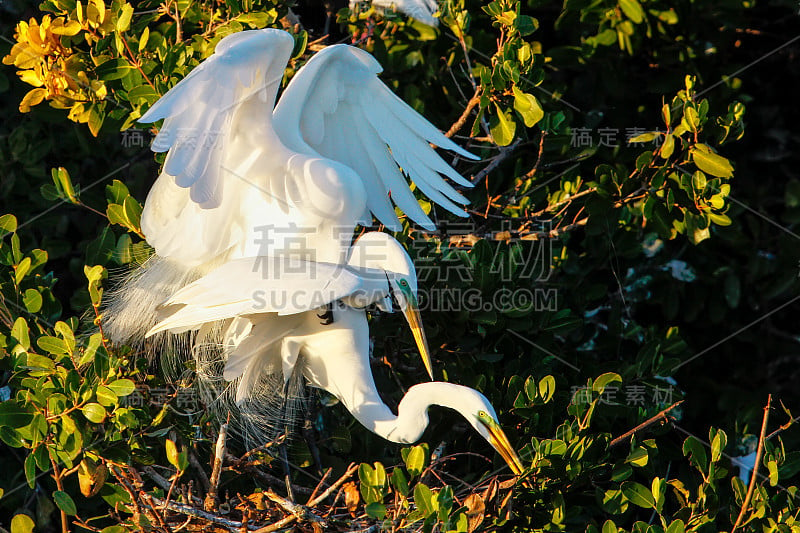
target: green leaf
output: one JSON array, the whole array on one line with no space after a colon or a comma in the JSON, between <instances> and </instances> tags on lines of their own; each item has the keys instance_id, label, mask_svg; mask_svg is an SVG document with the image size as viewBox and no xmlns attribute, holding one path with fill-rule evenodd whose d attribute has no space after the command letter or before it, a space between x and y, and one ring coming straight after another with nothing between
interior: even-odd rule
<instances>
[{"instance_id":1,"label":"green leaf","mask_svg":"<svg viewBox=\"0 0 800 533\"><path fill-rule=\"evenodd\" d=\"M636 24L642 23L644 17L644 13L641 6L637 0L620 0L619 4L621 8L624 13L630 20Z\"/></svg>"},{"instance_id":2,"label":"green leaf","mask_svg":"<svg viewBox=\"0 0 800 533\"><path fill-rule=\"evenodd\" d=\"M102 405L106 407L112 406L116 404L118 400L117 395L109 388L103 385L99 385L96 390L96 397L98 402Z\"/></svg>"},{"instance_id":3,"label":"green leaf","mask_svg":"<svg viewBox=\"0 0 800 533\"><path fill-rule=\"evenodd\" d=\"M147 43L149 38L149 27L145 27L142 34L139 39L138 46L138 51L139 53L143 52L146 48Z\"/></svg>"},{"instance_id":4,"label":"green leaf","mask_svg":"<svg viewBox=\"0 0 800 533\"><path fill-rule=\"evenodd\" d=\"M28 312L32 313L36 313L40 311L42 306L43 300L40 292L36 289L30 288L25 291L23 298L23 303Z\"/></svg>"},{"instance_id":5,"label":"green leaf","mask_svg":"<svg viewBox=\"0 0 800 533\"><path fill-rule=\"evenodd\" d=\"M30 270L32 262L30 257L26 257L16 265L14 274L16 283L18 286L28 273Z\"/></svg>"},{"instance_id":6,"label":"green leaf","mask_svg":"<svg viewBox=\"0 0 800 533\"><path fill-rule=\"evenodd\" d=\"M122 33L128 31L134 10L130 4L126 3L123 6L116 23L116 28L117 32Z\"/></svg>"},{"instance_id":7,"label":"green leaf","mask_svg":"<svg viewBox=\"0 0 800 533\"><path fill-rule=\"evenodd\" d=\"M68 350L66 344L62 339L50 336L44 336L37 339L37 345L43 350L48 353L56 355L64 355L68 354Z\"/></svg>"},{"instance_id":8,"label":"green leaf","mask_svg":"<svg viewBox=\"0 0 800 533\"><path fill-rule=\"evenodd\" d=\"M707 457L703 443L693 436L690 436L684 441L683 450L684 455L689 457L692 464L702 472L707 471Z\"/></svg>"},{"instance_id":9,"label":"green leaf","mask_svg":"<svg viewBox=\"0 0 800 533\"><path fill-rule=\"evenodd\" d=\"M696 171L692 176L692 185L694 189L698 192L702 192L706 189L707 181L705 174L700 171Z\"/></svg>"},{"instance_id":10,"label":"green leaf","mask_svg":"<svg viewBox=\"0 0 800 533\"><path fill-rule=\"evenodd\" d=\"M119 180L114 179L111 184L106 186L106 198L110 204L122 204L127 197L130 196L129 190L125 184Z\"/></svg>"},{"instance_id":11,"label":"green leaf","mask_svg":"<svg viewBox=\"0 0 800 533\"><path fill-rule=\"evenodd\" d=\"M128 379L118 379L108 385L108 388L114 392L118 397L126 396L132 394L135 390L135 386L134 382Z\"/></svg>"},{"instance_id":12,"label":"green leaf","mask_svg":"<svg viewBox=\"0 0 800 533\"><path fill-rule=\"evenodd\" d=\"M419 476L422 472L425 466L426 458L426 452L422 445L412 446L405 459L406 467L410 475L413 477Z\"/></svg>"},{"instance_id":13,"label":"green leaf","mask_svg":"<svg viewBox=\"0 0 800 533\"><path fill-rule=\"evenodd\" d=\"M15 216L11 214L5 214L0 217L0 238L4 238L6 234L13 233L17 230L17 220Z\"/></svg>"},{"instance_id":14,"label":"green leaf","mask_svg":"<svg viewBox=\"0 0 800 533\"><path fill-rule=\"evenodd\" d=\"M513 88L514 98L514 110L522 117L526 127L532 127L543 118L544 112L535 96L521 91L516 85Z\"/></svg>"},{"instance_id":15,"label":"green leaf","mask_svg":"<svg viewBox=\"0 0 800 533\"><path fill-rule=\"evenodd\" d=\"M34 530L35 525L34 521L26 514L21 513L15 515L11 521L10 529L11 533L30 533Z\"/></svg>"},{"instance_id":16,"label":"green leaf","mask_svg":"<svg viewBox=\"0 0 800 533\"><path fill-rule=\"evenodd\" d=\"M423 514L426 517L430 515L436 511L432 501L433 495L429 487L422 483L418 483L415 487L414 492L414 501L417 507Z\"/></svg>"},{"instance_id":17,"label":"green leaf","mask_svg":"<svg viewBox=\"0 0 800 533\"><path fill-rule=\"evenodd\" d=\"M611 383L616 382L623 382L621 377L618 373L608 372L610 373L605 373L597 377L594 381L592 387L593 391L597 392L598 394L602 394L607 386Z\"/></svg>"},{"instance_id":18,"label":"green leaf","mask_svg":"<svg viewBox=\"0 0 800 533\"><path fill-rule=\"evenodd\" d=\"M104 104L94 104L90 107L89 118L87 124L93 136L97 137L105 119Z\"/></svg>"},{"instance_id":19,"label":"green leaf","mask_svg":"<svg viewBox=\"0 0 800 533\"><path fill-rule=\"evenodd\" d=\"M170 439L166 439L165 445L167 458L170 463L177 469L179 469L179 463L178 452L177 447L174 441Z\"/></svg>"},{"instance_id":20,"label":"green leaf","mask_svg":"<svg viewBox=\"0 0 800 533\"><path fill-rule=\"evenodd\" d=\"M60 510L69 516L73 516L77 514L77 509L75 504L72 498L67 493L63 491L58 490L53 493L53 499Z\"/></svg>"},{"instance_id":21,"label":"green leaf","mask_svg":"<svg viewBox=\"0 0 800 533\"><path fill-rule=\"evenodd\" d=\"M408 493L409 488L407 479L401 468L395 467L393 470L391 477L391 481L392 485L401 495L406 496Z\"/></svg>"},{"instance_id":22,"label":"green leaf","mask_svg":"<svg viewBox=\"0 0 800 533\"><path fill-rule=\"evenodd\" d=\"M682 122L688 130L694 132L698 132L699 121L699 117L697 112L695 108L690 105L684 108L684 114ZM678 134L677 131L674 133Z\"/></svg>"},{"instance_id":23,"label":"green leaf","mask_svg":"<svg viewBox=\"0 0 800 533\"><path fill-rule=\"evenodd\" d=\"M521 36L525 36L529 35L533 33L538 29L539 25L538 20L532 17L525 15L520 15L515 18L514 25L519 32Z\"/></svg>"},{"instance_id":24,"label":"green leaf","mask_svg":"<svg viewBox=\"0 0 800 533\"><path fill-rule=\"evenodd\" d=\"M128 100L134 104L140 103L140 101L144 101L152 105L160 96L149 84L145 84L132 88L128 93ZM124 197L115 202L120 204Z\"/></svg>"},{"instance_id":25,"label":"green leaf","mask_svg":"<svg viewBox=\"0 0 800 533\"><path fill-rule=\"evenodd\" d=\"M659 151L659 156L664 159L667 159L673 154L675 145L674 138L673 134L670 133L665 135L665 137Z\"/></svg>"},{"instance_id":26,"label":"green leaf","mask_svg":"<svg viewBox=\"0 0 800 533\"><path fill-rule=\"evenodd\" d=\"M14 323L11 330L11 336L26 350L30 349L29 329L24 317L18 317Z\"/></svg>"},{"instance_id":27,"label":"green leaf","mask_svg":"<svg viewBox=\"0 0 800 533\"><path fill-rule=\"evenodd\" d=\"M602 533L617 533L618 529L615 524L612 520L607 520L603 525L601 532Z\"/></svg>"},{"instance_id":28,"label":"green leaf","mask_svg":"<svg viewBox=\"0 0 800 533\"><path fill-rule=\"evenodd\" d=\"M636 482L630 481L622 482L621 489L623 494L628 501L640 507L647 508L655 508L655 501L652 494L648 488Z\"/></svg>"},{"instance_id":29,"label":"green leaf","mask_svg":"<svg viewBox=\"0 0 800 533\"><path fill-rule=\"evenodd\" d=\"M86 418L91 422L100 424L104 420L106 416L106 412L102 405L92 402L94 403L89 403L82 408L81 410Z\"/></svg>"},{"instance_id":30,"label":"green leaf","mask_svg":"<svg viewBox=\"0 0 800 533\"><path fill-rule=\"evenodd\" d=\"M35 487L36 479L36 457L34 453L30 453L25 459L23 466L24 472L28 486L32 489Z\"/></svg>"},{"instance_id":31,"label":"green leaf","mask_svg":"<svg viewBox=\"0 0 800 533\"><path fill-rule=\"evenodd\" d=\"M51 371L55 369L55 364L53 360L47 357L40 355L32 353L28 353L26 357L26 364L25 366L33 370L40 370Z\"/></svg>"},{"instance_id":32,"label":"green leaf","mask_svg":"<svg viewBox=\"0 0 800 533\"><path fill-rule=\"evenodd\" d=\"M499 146L507 146L513 141L516 129L516 123L510 115L510 114L502 110L499 106L495 105L496 109L496 114L491 115L490 122L490 129L491 135L495 143Z\"/></svg>"},{"instance_id":33,"label":"green leaf","mask_svg":"<svg viewBox=\"0 0 800 533\"><path fill-rule=\"evenodd\" d=\"M51 175L54 183L57 189L65 199L71 203L76 204L79 202L70 177L68 171L63 167L59 167L51 169Z\"/></svg>"},{"instance_id":34,"label":"green leaf","mask_svg":"<svg viewBox=\"0 0 800 533\"><path fill-rule=\"evenodd\" d=\"M123 78L128 75L129 71L134 68L125 58L118 58L114 59L110 59L96 67L95 73L98 78L105 81L110 81Z\"/></svg>"},{"instance_id":35,"label":"green leaf","mask_svg":"<svg viewBox=\"0 0 800 533\"><path fill-rule=\"evenodd\" d=\"M141 214L142 212L142 207L134 197L130 196L124 200L123 205L125 216L129 223L132 229L138 229L140 225Z\"/></svg>"},{"instance_id":36,"label":"green leaf","mask_svg":"<svg viewBox=\"0 0 800 533\"><path fill-rule=\"evenodd\" d=\"M728 160L712 151L706 144L698 143L691 148L690 153L693 161L699 169L713 176L724 178L729 178L733 176L733 168Z\"/></svg>"},{"instance_id":37,"label":"green leaf","mask_svg":"<svg viewBox=\"0 0 800 533\"><path fill-rule=\"evenodd\" d=\"M556 385L555 378L551 375L547 375L540 380L538 385L538 389L539 395L544 403L548 403L552 398L554 394L556 389Z\"/></svg>"},{"instance_id":38,"label":"green leaf","mask_svg":"<svg viewBox=\"0 0 800 533\"><path fill-rule=\"evenodd\" d=\"M657 132L646 132L640 134L633 137L628 140L629 143L637 143L650 142L654 140L660 134Z\"/></svg>"},{"instance_id":39,"label":"green leaf","mask_svg":"<svg viewBox=\"0 0 800 533\"><path fill-rule=\"evenodd\" d=\"M81 356L79 361L79 365L84 365L92 361L98 348L99 348L102 342L102 337L100 333L96 333L91 335L87 344Z\"/></svg>"},{"instance_id":40,"label":"green leaf","mask_svg":"<svg viewBox=\"0 0 800 533\"><path fill-rule=\"evenodd\" d=\"M373 502L365 505L365 511L368 516L375 519L382 520L386 515L386 507L384 504L377 502Z\"/></svg>"},{"instance_id":41,"label":"green leaf","mask_svg":"<svg viewBox=\"0 0 800 533\"><path fill-rule=\"evenodd\" d=\"M777 483L779 478L779 470L777 465L777 461L773 460L767 461L768 478L770 486L774 487Z\"/></svg>"},{"instance_id":42,"label":"green leaf","mask_svg":"<svg viewBox=\"0 0 800 533\"><path fill-rule=\"evenodd\" d=\"M666 530L666 533L685 533L685 525L682 520L678 519L670 523Z\"/></svg>"},{"instance_id":43,"label":"green leaf","mask_svg":"<svg viewBox=\"0 0 800 533\"><path fill-rule=\"evenodd\" d=\"M630 453L626 459L626 462L630 463L638 467L643 467L647 465L649 458L648 452L643 446L639 446Z\"/></svg>"},{"instance_id":44,"label":"green leaf","mask_svg":"<svg viewBox=\"0 0 800 533\"><path fill-rule=\"evenodd\" d=\"M33 407L29 405L21 405L13 399L0 403L0 426L7 426L13 428L22 428L29 425L32 422L34 413Z\"/></svg>"}]
</instances>

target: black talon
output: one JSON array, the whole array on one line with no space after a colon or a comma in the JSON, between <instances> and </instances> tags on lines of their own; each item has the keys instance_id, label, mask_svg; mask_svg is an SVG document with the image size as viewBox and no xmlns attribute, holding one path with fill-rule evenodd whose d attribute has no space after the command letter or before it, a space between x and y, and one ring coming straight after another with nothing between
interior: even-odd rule
<instances>
[{"instance_id":1,"label":"black talon","mask_svg":"<svg viewBox=\"0 0 800 533\"><path fill-rule=\"evenodd\" d=\"M332 311L333 307L333 303L328 303L324 312L316 315L320 318L322 325L331 325L334 321L333 313Z\"/></svg>"}]
</instances>

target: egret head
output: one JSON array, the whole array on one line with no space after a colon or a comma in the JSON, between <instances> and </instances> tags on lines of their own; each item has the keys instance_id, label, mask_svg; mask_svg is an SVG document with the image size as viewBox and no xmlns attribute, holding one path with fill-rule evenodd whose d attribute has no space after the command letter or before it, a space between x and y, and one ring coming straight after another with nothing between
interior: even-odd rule
<instances>
[{"instance_id":1,"label":"egret head","mask_svg":"<svg viewBox=\"0 0 800 533\"><path fill-rule=\"evenodd\" d=\"M520 475L524 470L521 461L498 422L498 417L493 407L486 397L476 390L465 386L443 382L428 382L412 386L397 408L401 416L407 415L405 425L401 423L401 429L407 430L409 434L404 434L405 442L414 442L420 438L428 421L427 415L419 416L420 412L425 413L430 405L437 405L455 410L465 418L469 423L503 458L515 475Z\"/></svg>"},{"instance_id":2,"label":"egret head","mask_svg":"<svg viewBox=\"0 0 800 533\"><path fill-rule=\"evenodd\" d=\"M496 414L492 411L485 409L479 409L473 416L472 425L492 446L503 458L509 466L515 475L521 475L524 470L520 459L497 421Z\"/></svg>"},{"instance_id":3,"label":"egret head","mask_svg":"<svg viewBox=\"0 0 800 533\"><path fill-rule=\"evenodd\" d=\"M417 295L417 277L412 260L401 244L388 234L380 232L369 232L362 235L352 246L349 263L380 272L385 276L388 286L388 295L376 304L384 311L391 311L394 303L405 316L413 335L424 364L432 380L433 378L432 364L427 341L421 320Z\"/></svg>"},{"instance_id":4,"label":"egret head","mask_svg":"<svg viewBox=\"0 0 800 533\"><path fill-rule=\"evenodd\" d=\"M459 387L462 392L458 395L457 404L451 406L461 413L479 434L490 443L495 450L502 456L515 475L520 475L524 470L521 461L498 422L498 418L494 409L485 396L479 392L465 387Z\"/></svg>"}]
</instances>

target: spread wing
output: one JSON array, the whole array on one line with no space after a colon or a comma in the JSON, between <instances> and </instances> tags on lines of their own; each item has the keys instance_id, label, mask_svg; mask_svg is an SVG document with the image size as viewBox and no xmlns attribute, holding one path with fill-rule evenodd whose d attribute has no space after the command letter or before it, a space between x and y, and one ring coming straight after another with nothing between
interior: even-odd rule
<instances>
[{"instance_id":1,"label":"spread wing","mask_svg":"<svg viewBox=\"0 0 800 533\"><path fill-rule=\"evenodd\" d=\"M160 306L157 324L147 332L146 337L165 331L179 332L196 328L205 323L251 314L276 313L280 315L288 315L316 309L353 293L362 285L362 278L348 267L330 263L315 262L298 259L262 256L257 258L244 258L227 262L215 270L178 291Z\"/></svg>"},{"instance_id":2,"label":"spread wing","mask_svg":"<svg viewBox=\"0 0 800 533\"><path fill-rule=\"evenodd\" d=\"M174 178L174 184L190 190L190 199L203 208L212 208L220 205L223 185L222 161L226 146L230 142L232 118L242 103L259 97L268 112L273 104L266 89L270 82L281 77L293 46L293 38L284 31L270 29L240 32L226 37L219 42L214 53L156 102L139 121L147 123L165 119L151 149L156 152L169 151L162 173Z\"/></svg>"},{"instance_id":3,"label":"spread wing","mask_svg":"<svg viewBox=\"0 0 800 533\"><path fill-rule=\"evenodd\" d=\"M433 202L460 216L467 216L462 206L469 202L445 180L442 175L465 187L473 186L441 158L431 147L431 143L470 159L478 159L454 143L392 92L377 76L382 70L380 65L368 52L346 45L334 45L321 50L294 76L274 111L274 126L285 145L301 153L317 153L349 166L361 177L367 192L367 207L379 221L395 231L401 228L392 206L392 202L415 222L427 229L434 229L434 224L417 203L404 174Z\"/></svg>"}]
</instances>

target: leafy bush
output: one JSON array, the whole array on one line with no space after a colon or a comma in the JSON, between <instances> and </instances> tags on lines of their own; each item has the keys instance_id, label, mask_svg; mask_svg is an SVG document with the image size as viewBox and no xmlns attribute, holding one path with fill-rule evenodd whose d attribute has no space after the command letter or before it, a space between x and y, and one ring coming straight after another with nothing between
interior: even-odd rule
<instances>
[{"instance_id":1,"label":"leafy bush","mask_svg":"<svg viewBox=\"0 0 800 533\"><path fill-rule=\"evenodd\" d=\"M0 128L0 188L7 203L0 221L0 371L0 423L3 526L16 531L71 529L117 531L209 526L222 529L300 522L304 529L381 527L449 531L495 530L680 532L730 530L797 531L796 479L800 464L792 407L796 402L797 327L789 317L798 287L800 190L794 95L784 89L798 84L795 6L789 2L638 1L445 0L438 29L363 5L341 9L327 24L373 54L386 69L381 79L438 126L483 159L477 163L459 161L456 168L475 182L468 221L438 217L439 231L430 234L409 226L398 235L418 264L428 337L443 378L479 389L490 398L528 468L523 480L511 479L485 444L448 413L434 410L424 444L401 450L362 429L344 409L325 398L309 415L302 436L290 441L290 478L297 504L266 487L285 493L282 467L269 448L246 451L193 401L190 376L174 384L131 347L109 345L102 332L103 291L151 253L139 228L141 204L161 162L145 149L153 133L135 123L151 104L207 57L223 36L249 28L284 27L295 35L296 47L286 80L324 43L324 6L267 0L186 1L46 0L36 9L15 1L0 5L3 111L8 118ZM401 319L381 315L372 319L374 374L388 402L397 404L405 387L425 378ZM732 459L760 450L755 484L750 487ZM320 482L319 465L333 469Z\"/></svg>"}]
</instances>

